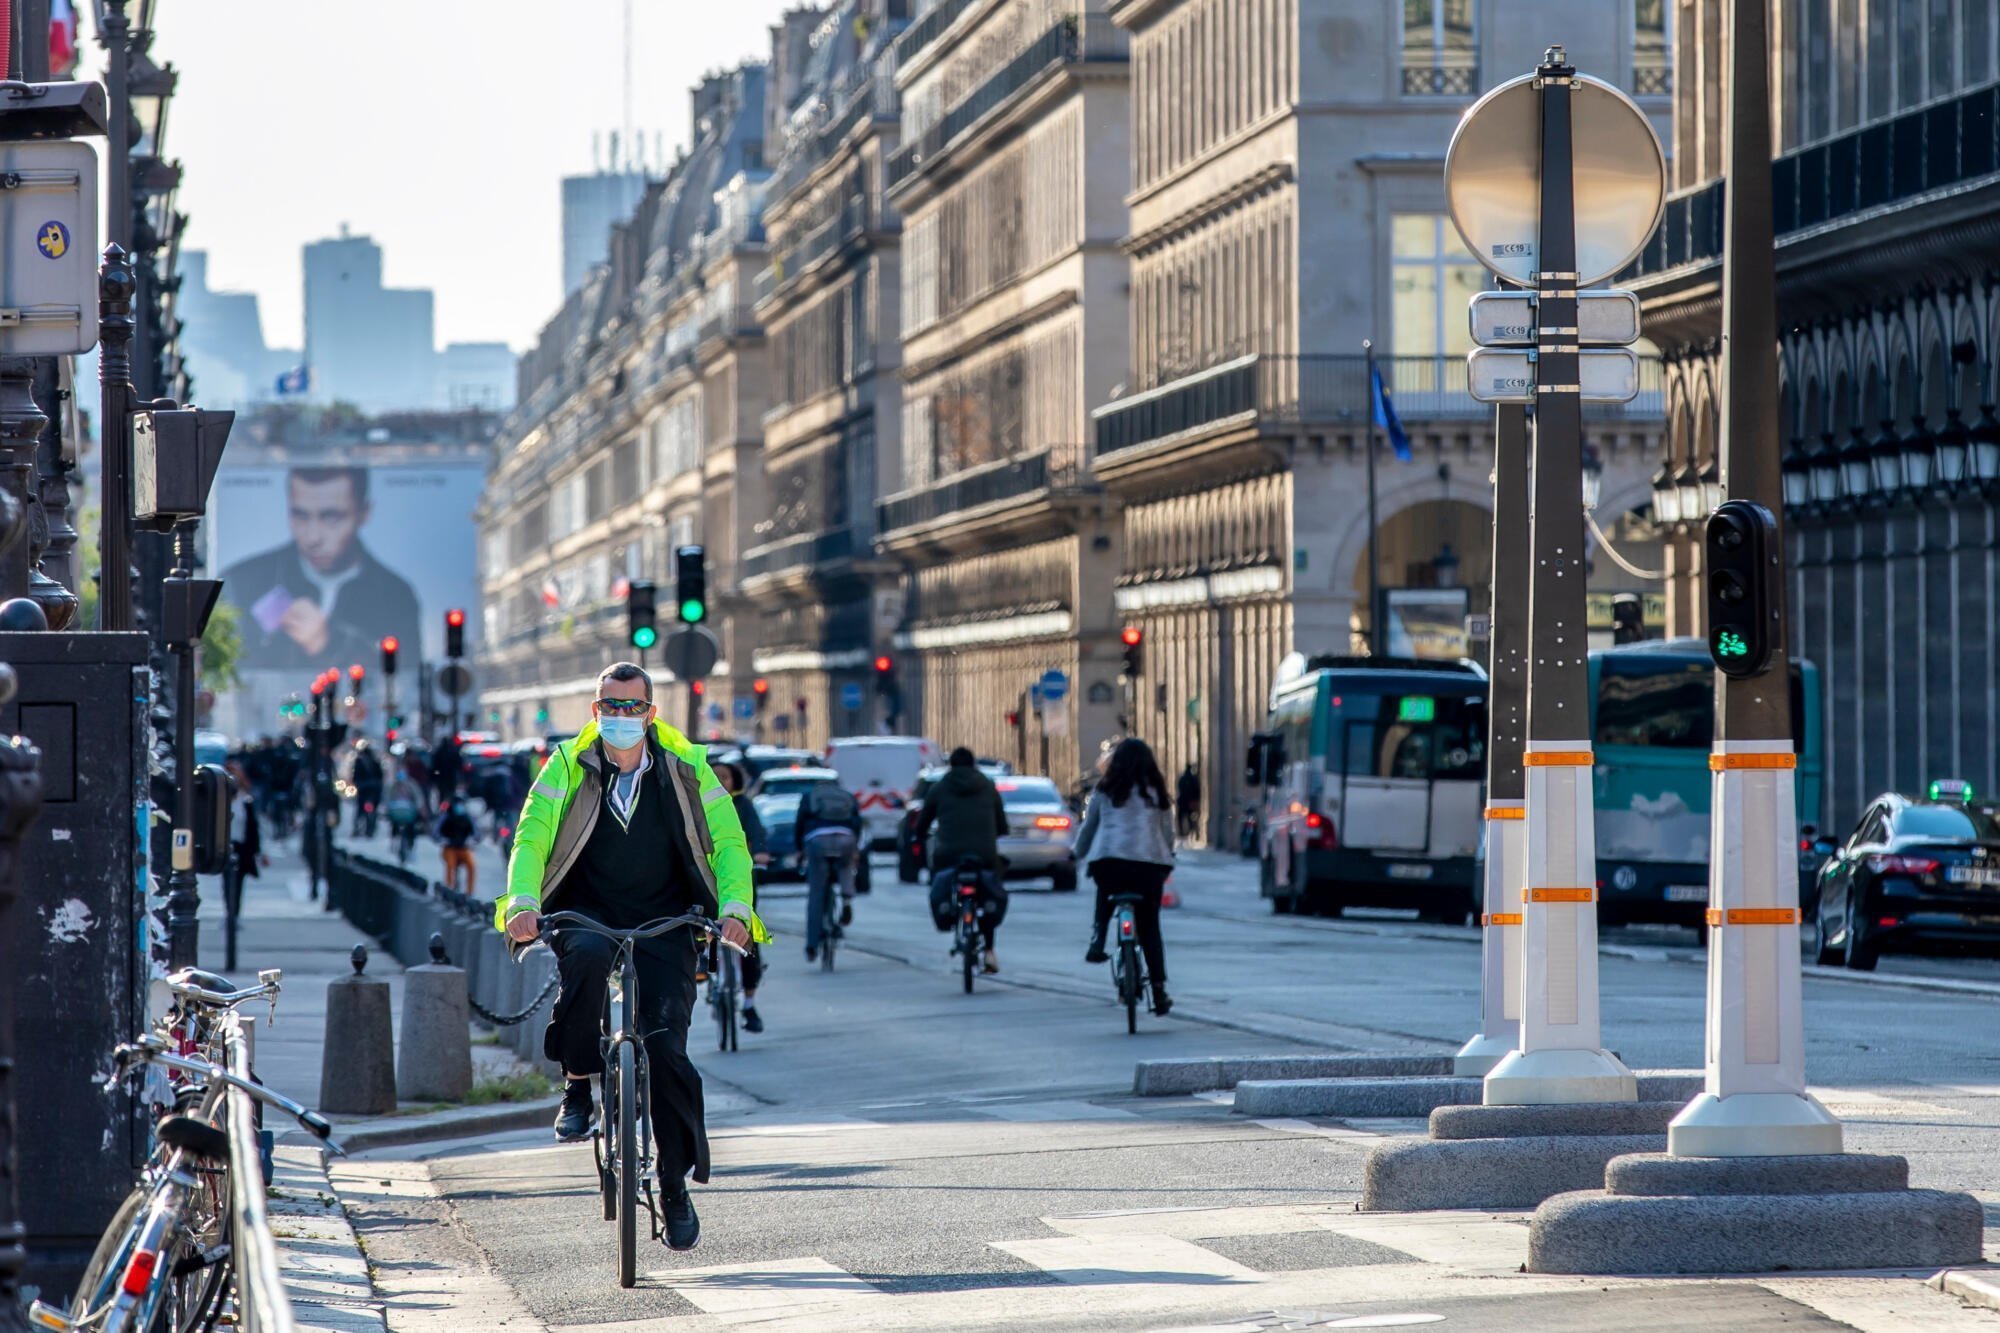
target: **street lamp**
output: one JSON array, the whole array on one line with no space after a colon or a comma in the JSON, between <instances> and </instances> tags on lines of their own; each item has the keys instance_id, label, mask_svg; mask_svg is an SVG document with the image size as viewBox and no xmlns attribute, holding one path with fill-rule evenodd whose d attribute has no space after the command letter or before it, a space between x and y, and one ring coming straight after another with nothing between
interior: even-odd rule
<instances>
[{"instance_id":1,"label":"street lamp","mask_svg":"<svg viewBox=\"0 0 2000 1333\"><path fill-rule=\"evenodd\" d=\"M1602 480L1604 465L1601 456L1595 446L1586 443L1582 451L1582 503L1586 512L1594 512L1601 498Z\"/></svg>"},{"instance_id":2,"label":"street lamp","mask_svg":"<svg viewBox=\"0 0 2000 1333\"><path fill-rule=\"evenodd\" d=\"M1840 495L1840 452L1831 433L1822 433L1819 448L1811 455L1808 475L1809 491L1813 503L1823 510L1829 510L1838 502Z\"/></svg>"},{"instance_id":3,"label":"street lamp","mask_svg":"<svg viewBox=\"0 0 2000 1333\"><path fill-rule=\"evenodd\" d=\"M1903 478L1901 463L1901 446L1891 420L1884 419L1869 451L1873 485L1886 499L1901 489Z\"/></svg>"},{"instance_id":4,"label":"street lamp","mask_svg":"<svg viewBox=\"0 0 2000 1333\"><path fill-rule=\"evenodd\" d=\"M1911 433L1901 442L1902 483L1905 489L1913 498L1920 497L1929 489L1936 470L1937 450L1933 433L1926 429L1923 417L1913 417Z\"/></svg>"},{"instance_id":5,"label":"street lamp","mask_svg":"<svg viewBox=\"0 0 2000 1333\"><path fill-rule=\"evenodd\" d=\"M1983 489L1991 487L2000 476L2000 418L1995 418L1993 404L1982 404L1979 420L1971 430L1967 480Z\"/></svg>"},{"instance_id":6,"label":"street lamp","mask_svg":"<svg viewBox=\"0 0 2000 1333\"><path fill-rule=\"evenodd\" d=\"M1839 452L1843 497L1856 506L1863 503L1871 488L1871 452L1860 426L1852 427L1849 443Z\"/></svg>"},{"instance_id":7,"label":"street lamp","mask_svg":"<svg viewBox=\"0 0 2000 1333\"><path fill-rule=\"evenodd\" d=\"M1663 527L1671 527L1677 524L1681 519L1680 496L1670 463L1664 462L1652 478L1653 498L1653 518L1656 525Z\"/></svg>"},{"instance_id":8,"label":"street lamp","mask_svg":"<svg viewBox=\"0 0 2000 1333\"><path fill-rule=\"evenodd\" d=\"M1431 561L1433 568L1436 588L1452 588L1456 586L1456 575L1461 562L1459 557L1453 552L1449 542L1442 542L1439 551Z\"/></svg>"},{"instance_id":9,"label":"street lamp","mask_svg":"<svg viewBox=\"0 0 2000 1333\"><path fill-rule=\"evenodd\" d=\"M171 64L163 67L156 65L146 53L140 52L134 54L129 76L130 104L136 131L129 151L136 157L158 157L165 130L168 105L176 89L177 73Z\"/></svg>"},{"instance_id":10,"label":"street lamp","mask_svg":"<svg viewBox=\"0 0 2000 1333\"><path fill-rule=\"evenodd\" d=\"M1703 495L1703 514L1711 513L1722 504L1727 497L1719 476L1718 461L1713 456L1704 467L1701 474Z\"/></svg>"},{"instance_id":11,"label":"street lamp","mask_svg":"<svg viewBox=\"0 0 2000 1333\"><path fill-rule=\"evenodd\" d=\"M1810 480L1811 464L1800 439L1793 438L1781 464L1781 478L1783 499L1786 509L1795 513L1803 509L1808 503L1811 495Z\"/></svg>"},{"instance_id":12,"label":"street lamp","mask_svg":"<svg viewBox=\"0 0 2000 1333\"><path fill-rule=\"evenodd\" d=\"M1946 425L1937 433L1935 444L1935 467L1934 480L1939 489L1947 493L1955 491L1965 479L1970 445L1969 435L1962 422L1959 409L1948 409Z\"/></svg>"},{"instance_id":13,"label":"street lamp","mask_svg":"<svg viewBox=\"0 0 2000 1333\"><path fill-rule=\"evenodd\" d=\"M1682 523L1694 524L1705 520L1710 510L1705 502L1707 494L1702 477L1702 471L1691 460L1685 462L1676 477L1676 483L1680 491L1680 510Z\"/></svg>"}]
</instances>

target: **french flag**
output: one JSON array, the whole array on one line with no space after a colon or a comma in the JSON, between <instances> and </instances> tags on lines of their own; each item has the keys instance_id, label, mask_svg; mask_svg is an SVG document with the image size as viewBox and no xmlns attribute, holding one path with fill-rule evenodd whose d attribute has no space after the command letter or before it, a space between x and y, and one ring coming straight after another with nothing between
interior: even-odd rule
<instances>
[{"instance_id":1,"label":"french flag","mask_svg":"<svg viewBox=\"0 0 2000 1333\"><path fill-rule=\"evenodd\" d=\"M78 15L73 0L51 0L48 41L49 45L49 68L53 78L66 78L73 74L80 60Z\"/></svg>"}]
</instances>

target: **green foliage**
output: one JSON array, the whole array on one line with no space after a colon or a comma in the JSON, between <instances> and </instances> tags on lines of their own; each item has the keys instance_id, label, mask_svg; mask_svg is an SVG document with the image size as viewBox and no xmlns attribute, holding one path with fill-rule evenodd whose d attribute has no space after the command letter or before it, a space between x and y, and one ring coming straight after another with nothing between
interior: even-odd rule
<instances>
[{"instance_id":1,"label":"green foliage","mask_svg":"<svg viewBox=\"0 0 2000 1333\"><path fill-rule=\"evenodd\" d=\"M218 601L209 620L201 642L200 675L201 685L219 694L240 684L239 666L243 651L240 609L230 602Z\"/></svg>"}]
</instances>

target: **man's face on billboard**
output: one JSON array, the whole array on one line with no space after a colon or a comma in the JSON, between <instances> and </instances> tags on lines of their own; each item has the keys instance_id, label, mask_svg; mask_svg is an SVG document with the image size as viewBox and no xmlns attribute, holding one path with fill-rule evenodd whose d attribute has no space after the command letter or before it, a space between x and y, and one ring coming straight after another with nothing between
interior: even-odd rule
<instances>
[{"instance_id":1,"label":"man's face on billboard","mask_svg":"<svg viewBox=\"0 0 2000 1333\"><path fill-rule=\"evenodd\" d=\"M291 534L303 560L316 571L331 574L351 562L358 530L368 517L368 508L358 503L353 479L343 476L313 482L294 475L289 481L289 523Z\"/></svg>"}]
</instances>

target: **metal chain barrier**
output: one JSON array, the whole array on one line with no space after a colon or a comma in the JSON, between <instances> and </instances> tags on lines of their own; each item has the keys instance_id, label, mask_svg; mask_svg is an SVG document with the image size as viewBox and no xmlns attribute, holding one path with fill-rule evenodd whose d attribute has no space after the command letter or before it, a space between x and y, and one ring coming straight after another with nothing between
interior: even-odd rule
<instances>
[{"instance_id":1,"label":"metal chain barrier","mask_svg":"<svg viewBox=\"0 0 2000 1333\"><path fill-rule=\"evenodd\" d=\"M535 1013L556 992L560 979L559 973L552 976L540 994L525 1008L512 1016L501 1016L490 1011L468 994L468 1002L474 1014L487 1023L497 1026L510 1026L522 1023Z\"/></svg>"}]
</instances>

